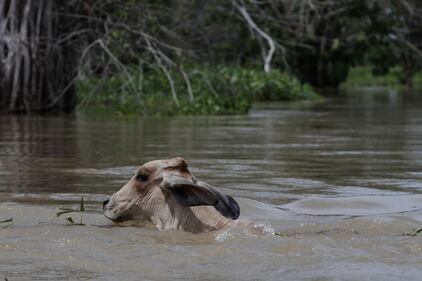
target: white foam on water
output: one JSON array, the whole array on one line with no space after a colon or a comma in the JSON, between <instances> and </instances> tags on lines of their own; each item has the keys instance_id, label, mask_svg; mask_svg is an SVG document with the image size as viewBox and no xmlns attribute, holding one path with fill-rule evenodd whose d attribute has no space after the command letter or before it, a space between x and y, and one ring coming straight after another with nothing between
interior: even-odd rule
<instances>
[{"instance_id":1,"label":"white foam on water","mask_svg":"<svg viewBox=\"0 0 422 281\"><path fill-rule=\"evenodd\" d=\"M395 214L406 212L421 210L422 208L422 195L399 195L395 196L362 196L340 197L312 197L298 200L288 204L282 205L282 207L298 214L314 215L337 216L365 216L372 215Z\"/></svg>"}]
</instances>

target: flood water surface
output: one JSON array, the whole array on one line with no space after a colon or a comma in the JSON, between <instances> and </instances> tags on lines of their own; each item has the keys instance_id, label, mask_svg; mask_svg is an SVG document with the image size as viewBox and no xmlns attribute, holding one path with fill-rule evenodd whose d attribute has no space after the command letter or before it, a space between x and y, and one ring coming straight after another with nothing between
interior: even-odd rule
<instances>
[{"instance_id":1,"label":"flood water surface","mask_svg":"<svg viewBox=\"0 0 422 281\"><path fill-rule=\"evenodd\" d=\"M422 280L422 234L414 236L404 235L422 227L422 93L399 94L393 91L373 89L354 92L315 104L257 104L248 116L148 118L122 118L78 114L74 116L26 116L0 115L0 221L13 218L13 223L0 223L0 279L21 280ZM241 210L241 219L255 222L267 231L266 235L256 236L238 226L217 233L193 234L175 231L158 231L148 222L131 222L115 225L102 215L102 200L119 189L132 175L139 164L155 159L169 158L182 155L189 163L191 172L198 178L218 187L238 200ZM70 224L65 217L72 217L77 224L81 219L80 213L55 217L60 208L78 208L81 196L85 199L84 226Z\"/></svg>"}]
</instances>

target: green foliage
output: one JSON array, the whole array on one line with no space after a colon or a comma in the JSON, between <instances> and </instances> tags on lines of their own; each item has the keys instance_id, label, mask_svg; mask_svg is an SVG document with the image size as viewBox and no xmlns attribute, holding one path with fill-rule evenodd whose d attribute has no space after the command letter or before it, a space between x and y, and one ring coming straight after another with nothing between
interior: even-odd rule
<instances>
[{"instance_id":1,"label":"green foliage","mask_svg":"<svg viewBox=\"0 0 422 281\"><path fill-rule=\"evenodd\" d=\"M258 69L238 68L232 69L223 69L223 74L242 91L248 92L252 99L258 101L283 101L292 100L313 99L318 97L309 85L303 85L295 78L279 70L273 70L269 73L265 73Z\"/></svg>"},{"instance_id":2,"label":"green foliage","mask_svg":"<svg viewBox=\"0 0 422 281\"><path fill-rule=\"evenodd\" d=\"M372 71L370 67L364 66L356 67L351 69L348 76L346 82L342 86L346 87L369 86L389 86L398 85L399 83L396 75L391 72L387 72L387 74L379 76L380 75L375 75Z\"/></svg>"},{"instance_id":3,"label":"green foliage","mask_svg":"<svg viewBox=\"0 0 422 281\"><path fill-rule=\"evenodd\" d=\"M193 100L189 97L187 83L179 71L174 70L170 73L173 81L179 106L175 102L172 97L170 84L165 74L158 69L145 67L132 67L125 73L120 73L103 79L93 78L83 80L78 83L78 90L81 106L85 104L111 110L123 114L168 115L180 114L189 115L242 114L248 113L252 101L272 101L310 99L318 97L308 85L303 85L296 79L278 70L274 70L270 73L265 73L260 69L251 67L247 68L231 66L218 66L214 67L193 65L186 68L186 71L192 91Z\"/></svg>"},{"instance_id":4,"label":"green foliage","mask_svg":"<svg viewBox=\"0 0 422 281\"><path fill-rule=\"evenodd\" d=\"M80 222L76 224L72 217L67 217L65 218L67 222L71 225L84 225L83 220L83 213L85 212L85 208L84 201L83 197L81 197L80 206L79 204L79 209L64 208L60 208L59 207L60 211L56 213L56 217L59 217L65 214L74 213L81 213L80 218Z\"/></svg>"},{"instance_id":5,"label":"green foliage","mask_svg":"<svg viewBox=\"0 0 422 281\"><path fill-rule=\"evenodd\" d=\"M5 228L13 226L13 217L11 217L11 218L0 221L0 226Z\"/></svg>"},{"instance_id":6,"label":"green foliage","mask_svg":"<svg viewBox=\"0 0 422 281\"><path fill-rule=\"evenodd\" d=\"M13 218L11 218L4 220L0 221L0 225L2 223L9 223L13 222Z\"/></svg>"},{"instance_id":7,"label":"green foliage","mask_svg":"<svg viewBox=\"0 0 422 281\"><path fill-rule=\"evenodd\" d=\"M413 237L417 236L422 233L422 228L416 228L418 229L413 229L412 231L407 233L403 233L403 236L413 236Z\"/></svg>"},{"instance_id":8,"label":"green foliage","mask_svg":"<svg viewBox=\"0 0 422 281\"><path fill-rule=\"evenodd\" d=\"M368 66L360 66L351 69L348 76L346 81L342 85L342 87L354 87L377 86L389 86L391 87L404 86L405 79L402 77L406 75L405 74L401 67L397 67L390 68L383 73L379 73L377 68L373 69ZM418 72L413 78L413 82L414 86L419 88L422 87L422 72Z\"/></svg>"},{"instance_id":9,"label":"green foliage","mask_svg":"<svg viewBox=\"0 0 422 281\"><path fill-rule=\"evenodd\" d=\"M417 73L416 73L414 77L414 86L418 88L422 88L422 71L421 71Z\"/></svg>"}]
</instances>

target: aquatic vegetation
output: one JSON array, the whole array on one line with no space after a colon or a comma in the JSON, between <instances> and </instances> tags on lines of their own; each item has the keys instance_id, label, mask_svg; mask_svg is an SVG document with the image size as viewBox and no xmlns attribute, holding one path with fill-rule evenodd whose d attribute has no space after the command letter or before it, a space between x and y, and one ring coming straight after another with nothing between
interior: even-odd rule
<instances>
[{"instance_id":1,"label":"aquatic vegetation","mask_svg":"<svg viewBox=\"0 0 422 281\"><path fill-rule=\"evenodd\" d=\"M75 213L81 213L80 216L80 221L79 223L75 223L74 219L71 217L66 217L66 221L71 225L85 225L83 222L83 214L85 211L84 200L82 196L81 198L79 208L80 209L62 208L58 208L62 211L60 211L56 213L56 217L59 217L66 214Z\"/></svg>"},{"instance_id":2,"label":"aquatic vegetation","mask_svg":"<svg viewBox=\"0 0 422 281\"><path fill-rule=\"evenodd\" d=\"M347 79L340 87L360 87L379 86L398 87L405 86L405 74L401 67L395 67L391 68L388 72L382 75L375 75L372 70L370 66L361 66L353 68L349 71ZM417 88L422 88L422 72L417 72L413 78L413 86Z\"/></svg>"},{"instance_id":3,"label":"aquatic vegetation","mask_svg":"<svg viewBox=\"0 0 422 281\"><path fill-rule=\"evenodd\" d=\"M329 233L342 233L355 234L359 234L361 233L355 230L351 230L339 228L333 228L331 229L327 229L315 231L305 232L290 232L292 233L286 232L274 232L274 235L285 237L292 237L300 235L325 235Z\"/></svg>"},{"instance_id":4,"label":"aquatic vegetation","mask_svg":"<svg viewBox=\"0 0 422 281\"><path fill-rule=\"evenodd\" d=\"M411 231L407 233L404 233L401 235L406 236L417 236L422 233L422 227L420 228L416 228Z\"/></svg>"},{"instance_id":5,"label":"aquatic vegetation","mask_svg":"<svg viewBox=\"0 0 422 281\"><path fill-rule=\"evenodd\" d=\"M13 218L11 218L1 221L0 222L1 223L6 223L14 221L13 220Z\"/></svg>"},{"instance_id":6,"label":"aquatic vegetation","mask_svg":"<svg viewBox=\"0 0 422 281\"><path fill-rule=\"evenodd\" d=\"M171 84L163 73L154 68L133 66L125 74L113 74L109 77L92 77L78 82L79 104L80 109L93 107L125 114L164 115L173 115L177 114L190 115L216 115L243 114L247 113L253 101L276 101L314 99L319 97L310 86L301 83L295 78L286 73L276 69L267 74L257 67L245 67L225 65L221 66L208 66L193 64L185 68L187 75L181 75L175 71L172 75L173 79Z\"/></svg>"},{"instance_id":7,"label":"aquatic vegetation","mask_svg":"<svg viewBox=\"0 0 422 281\"><path fill-rule=\"evenodd\" d=\"M8 226L13 223L13 217L11 217L11 218L0 221L0 224L3 224L3 226Z\"/></svg>"}]
</instances>

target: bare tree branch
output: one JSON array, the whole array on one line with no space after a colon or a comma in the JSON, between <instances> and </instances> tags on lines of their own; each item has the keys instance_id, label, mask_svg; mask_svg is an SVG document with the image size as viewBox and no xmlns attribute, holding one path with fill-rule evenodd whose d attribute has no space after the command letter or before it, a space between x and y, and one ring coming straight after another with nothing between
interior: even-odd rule
<instances>
[{"instance_id":1,"label":"bare tree branch","mask_svg":"<svg viewBox=\"0 0 422 281\"><path fill-rule=\"evenodd\" d=\"M267 42L269 46L269 50L265 51L266 55L264 61L264 71L268 74L271 70L271 61L275 51L275 44L273 39L259 27L256 24L252 19L249 14L243 2L244 1L240 1L240 5L237 1L233 1L234 5L251 28L260 36L264 38Z\"/></svg>"}]
</instances>

